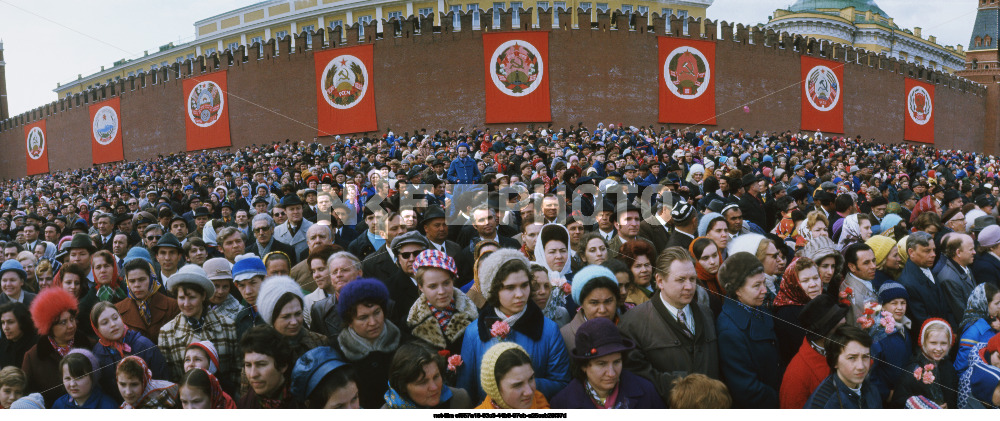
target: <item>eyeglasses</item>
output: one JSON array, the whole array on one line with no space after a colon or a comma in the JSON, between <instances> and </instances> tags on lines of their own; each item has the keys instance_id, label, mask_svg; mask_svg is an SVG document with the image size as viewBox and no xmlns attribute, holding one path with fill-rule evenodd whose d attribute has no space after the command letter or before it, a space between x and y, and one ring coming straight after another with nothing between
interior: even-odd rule
<instances>
[{"instance_id":1,"label":"eyeglasses","mask_svg":"<svg viewBox=\"0 0 1000 421\"><path fill-rule=\"evenodd\" d=\"M257 233L269 231L270 229L271 228L268 226L255 228L254 227L253 232Z\"/></svg>"},{"instance_id":2,"label":"eyeglasses","mask_svg":"<svg viewBox=\"0 0 1000 421\"><path fill-rule=\"evenodd\" d=\"M151 241L155 241L159 240L162 236L160 235L149 235L151 236L146 236L146 239Z\"/></svg>"},{"instance_id":3,"label":"eyeglasses","mask_svg":"<svg viewBox=\"0 0 1000 421\"><path fill-rule=\"evenodd\" d=\"M410 260L408 259L414 258L422 252L425 250L418 250L420 251L406 252L399 252L398 255L400 258Z\"/></svg>"}]
</instances>

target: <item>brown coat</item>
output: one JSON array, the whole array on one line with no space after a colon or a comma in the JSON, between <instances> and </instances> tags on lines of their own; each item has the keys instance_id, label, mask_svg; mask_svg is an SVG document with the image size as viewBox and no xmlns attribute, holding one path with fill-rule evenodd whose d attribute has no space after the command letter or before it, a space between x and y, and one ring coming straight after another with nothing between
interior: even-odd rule
<instances>
[{"instance_id":1,"label":"brown coat","mask_svg":"<svg viewBox=\"0 0 1000 421\"><path fill-rule=\"evenodd\" d=\"M683 333L682 325L665 307L662 299L655 295L649 301L630 310L623 315L619 324L620 331L636 344L636 348L630 352L627 359L627 369L653 382L657 390L665 402L669 402L669 393L674 379L693 373L700 373L715 379L720 379L718 340L714 321L710 309L699 306L695 301L689 304L694 315L695 336L691 338Z\"/></svg>"},{"instance_id":2,"label":"brown coat","mask_svg":"<svg viewBox=\"0 0 1000 421\"><path fill-rule=\"evenodd\" d=\"M27 382L25 389L26 394L37 392L42 394L47 408L51 408L55 400L67 393L62 382L62 373L59 367L59 363L62 358L52 346L47 335L40 335L37 343L26 352L23 360L21 369L24 371ZM74 341L74 348L81 348L90 350L91 345L83 331L77 329Z\"/></svg>"},{"instance_id":3,"label":"brown coat","mask_svg":"<svg viewBox=\"0 0 1000 421\"><path fill-rule=\"evenodd\" d=\"M560 332L563 338L567 351L571 353L575 348L575 335L580 326L586 321L582 309L580 309L571 321L560 328Z\"/></svg>"},{"instance_id":4,"label":"brown coat","mask_svg":"<svg viewBox=\"0 0 1000 421\"><path fill-rule=\"evenodd\" d=\"M121 315L122 320L128 327L137 331L150 340L155 344L158 342L160 328L179 314L179 309L176 300L158 292L149 301L149 305L151 316L151 324L146 324L141 315L137 305L133 299L127 298L114 305Z\"/></svg>"}]
</instances>

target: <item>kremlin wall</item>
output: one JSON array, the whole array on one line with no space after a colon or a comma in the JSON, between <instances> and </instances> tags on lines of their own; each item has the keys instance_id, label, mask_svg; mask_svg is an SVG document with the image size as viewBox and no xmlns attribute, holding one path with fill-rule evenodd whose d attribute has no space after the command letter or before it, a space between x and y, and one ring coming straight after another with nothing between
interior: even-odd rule
<instances>
[{"instance_id":1,"label":"kremlin wall","mask_svg":"<svg viewBox=\"0 0 1000 421\"><path fill-rule=\"evenodd\" d=\"M185 150L185 99L181 79L219 70L228 70L228 104L232 146L240 147L290 139L311 141L317 137L317 110L313 50L305 49L305 36L313 36L311 45L331 48L374 43L373 86L378 129L382 132L490 127L508 127L516 124L485 125L482 31L472 29L472 14L461 13L461 29L452 28L451 12L442 17L443 26L434 26L432 16L383 21L384 33L377 33L377 22L368 23L360 40L358 23L342 29L346 34L300 33L292 51L290 38L200 57L106 85L47 104L0 122L0 177L7 179L26 175L24 125L45 118L50 171L91 167L91 130L88 104L120 96L125 160L143 159ZM662 70L657 59L657 36L690 37L717 43L714 69L717 123L708 130L735 129L770 132L801 129L801 91L800 56L806 55L844 63L844 135L893 143L903 142L905 105L904 76L935 84L935 147L997 153L996 139L986 141L987 99L987 87L962 78L830 42L727 23L690 18L686 36L680 19L653 14L651 26L633 24L646 21L646 15L598 12L592 24L590 12L577 11L580 29L570 28L570 11L559 12L563 27L551 29L552 14L539 10L540 29L549 32L548 59L552 123L557 128L583 123L592 129L598 122L666 126L658 122L658 84ZM501 11L501 30L531 30L531 10L520 11L524 28L511 28L511 13ZM483 22L492 22L492 9L483 12ZM330 39L350 41L330 45ZM327 145L333 138L318 138ZM702 127L674 124L669 127Z\"/></svg>"}]
</instances>

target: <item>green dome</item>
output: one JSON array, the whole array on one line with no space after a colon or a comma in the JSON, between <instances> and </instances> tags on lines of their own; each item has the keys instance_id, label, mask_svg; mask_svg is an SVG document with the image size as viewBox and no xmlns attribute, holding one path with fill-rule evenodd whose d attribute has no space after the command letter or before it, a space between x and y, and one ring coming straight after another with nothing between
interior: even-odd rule
<instances>
[{"instance_id":1,"label":"green dome","mask_svg":"<svg viewBox=\"0 0 1000 421\"><path fill-rule=\"evenodd\" d=\"M874 0L797 0L788 10L795 12L801 12L816 11L819 9L833 9L840 10L849 7L853 7L860 12L870 11L887 18L891 17L877 5Z\"/></svg>"}]
</instances>

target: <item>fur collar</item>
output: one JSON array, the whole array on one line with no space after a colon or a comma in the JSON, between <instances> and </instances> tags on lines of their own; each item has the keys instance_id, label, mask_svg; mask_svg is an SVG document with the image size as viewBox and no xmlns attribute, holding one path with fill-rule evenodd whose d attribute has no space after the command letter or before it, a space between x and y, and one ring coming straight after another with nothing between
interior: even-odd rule
<instances>
[{"instance_id":1,"label":"fur collar","mask_svg":"<svg viewBox=\"0 0 1000 421\"><path fill-rule=\"evenodd\" d=\"M534 341L539 341L543 336L545 318L542 312L532 300L528 300L527 307L524 315L510 328L514 331L518 331L527 336ZM500 320L491 304L486 304L480 311L477 321L479 337L482 342L487 342L491 340L492 336L490 332L492 326L495 322Z\"/></svg>"},{"instance_id":2,"label":"fur collar","mask_svg":"<svg viewBox=\"0 0 1000 421\"><path fill-rule=\"evenodd\" d=\"M418 298L410 309L407 319L407 324L412 330L413 335L439 348L446 348L464 334L465 328L476 319L478 310L472 300L455 287L453 296L457 312L453 315L446 329L442 330L423 293Z\"/></svg>"}]
</instances>

